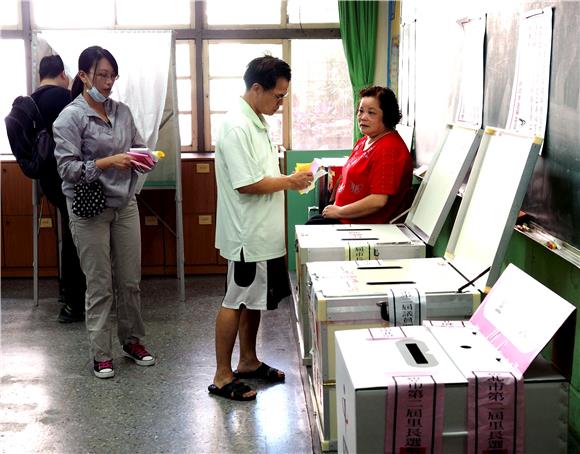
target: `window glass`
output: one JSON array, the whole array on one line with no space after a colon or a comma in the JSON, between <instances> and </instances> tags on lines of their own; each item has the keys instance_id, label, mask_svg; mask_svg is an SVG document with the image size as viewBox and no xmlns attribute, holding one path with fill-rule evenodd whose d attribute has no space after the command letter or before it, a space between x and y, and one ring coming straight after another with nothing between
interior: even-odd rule
<instances>
[{"instance_id":1,"label":"window glass","mask_svg":"<svg viewBox=\"0 0 580 454\"><path fill-rule=\"evenodd\" d=\"M179 119L179 129L181 142L181 146L192 146L192 115L190 114L180 113L178 117Z\"/></svg>"},{"instance_id":2,"label":"window glass","mask_svg":"<svg viewBox=\"0 0 580 454\"><path fill-rule=\"evenodd\" d=\"M292 122L291 141L292 149L350 149L352 145L353 117L354 113L352 90L341 40L295 40L291 41L292 69Z\"/></svg>"},{"instance_id":3,"label":"window glass","mask_svg":"<svg viewBox=\"0 0 580 454\"><path fill-rule=\"evenodd\" d=\"M233 43L224 42L220 43L209 43L209 73L210 77L214 77L243 76L248 63L255 58L268 54L278 58L282 58L282 45L271 43Z\"/></svg>"},{"instance_id":4,"label":"window glass","mask_svg":"<svg viewBox=\"0 0 580 454\"><path fill-rule=\"evenodd\" d=\"M322 23L339 23L338 4L337 0L319 0L315 1L309 0L288 0L288 21L293 24Z\"/></svg>"},{"instance_id":5,"label":"window glass","mask_svg":"<svg viewBox=\"0 0 580 454\"><path fill-rule=\"evenodd\" d=\"M142 26L156 26L189 25L191 22L191 15L190 0L164 0L162 3L157 0L116 0L117 25Z\"/></svg>"},{"instance_id":6,"label":"window glass","mask_svg":"<svg viewBox=\"0 0 580 454\"><path fill-rule=\"evenodd\" d=\"M19 25L19 4L17 0L2 0L0 3L0 26L15 27Z\"/></svg>"},{"instance_id":7,"label":"window glass","mask_svg":"<svg viewBox=\"0 0 580 454\"><path fill-rule=\"evenodd\" d=\"M208 25L237 25L241 26L248 25L281 24L281 4L280 0L245 0L241 1L223 0L211 0L206 2L206 17Z\"/></svg>"},{"instance_id":8,"label":"window glass","mask_svg":"<svg viewBox=\"0 0 580 454\"><path fill-rule=\"evenodd\" d=\"M227 111L236 103L238 98L245 92L245 85L242 78L238 78L234 79L214 79L210 81L210 111Z\"/></svg>"},{"instance_id":9,"label":"window glass","mask_svg":"<svg viewBox=\"0 0 580 454\"><path fill-rule=\"evenodd\" d=\"M283 116L281 113L277 113L271 116L264 116L269 127L272 143L278 145L282 145L283 141L283 135L282 137L283 129Z\"/></svg>"},{"instance_id":10,"label":"window glass","mask_svg":"<svg viewBox=\"0 0 580 454\"><path fill-rule=\"evenodd\" d=\"M193 124L194 118L192 114L196 109L196 101L194 98L196 84L192 76L195 72L192 68L194 60L195 49L193 46L194 42L189 40L176 42L176 50L175 54L176 62L176 70L177 82L176 82L179 125L180 130L181 146L188 147L188 151L197 149L197 137L196 135L197 125Z\"/></svg>"},{"instance_id":11,"label":"window glass","mask_svg":"<svg viewBox=\"0 0 580 454\"><path fill-rule=\"evenodd\" d=\"M245 91L245 85L243 79L243 75L249 62L254 58L268 54L281 58L283 53L282 44L270 43L243 43L222 42L208 44L209 67L209 100L210 138L211 146L215 146L215 142L223 114L228 111ZM282 109L278 114L267 118L271 128L272 140L277 144L282 144L283 136L282 123Z\"/></svg>"},{"instance_id":12,"label":"window glass","mask_svg":"<svg viewBox=\"0 0 580 454\"><path fill-rule=\"evenodd\" d=\"M176 77L191 77L191 61L190 46L190 42L183 42L179 43L176 43Z\"/></svg>"},{"instance_id":13,"label":"window glass","mask_svg":"<svg viewBox=\"0 0 580 454\"><path fill-rule=\"evenodd\" d=\"M36 28L110 28L114 26L115 22L115 7L114 0L99 0L97 4L94 0L44 0L31 2L31 9L32 21Z\"/></svg>"},{"instance_id":14,"label":"window glass","mask_svg":"<svg viewBox=\"0 0 580 454\"><path fill-rule=\"evenodd\" d=\"M1 88L0 93L0 154L11 154L11 152L6 132L4 119L11 109L12 103L16 97L27 93L26 70L24 43L22 39L0 39L0 54L5 62L10 62L10 71L0 71L0 84Z\"/></svg>"},{"instance_id":15,"label":"window glass","mask_svg":"<svg viewBox=\"0 0 580 454\"><path fill-rule=\"evenodd\" d=\"M178 79L177 82L178 106L179 111L187 111L191 112L192 108L191 98L192 94L191 90L192 88L190 79Z\"/></svg>"}]
</instances>

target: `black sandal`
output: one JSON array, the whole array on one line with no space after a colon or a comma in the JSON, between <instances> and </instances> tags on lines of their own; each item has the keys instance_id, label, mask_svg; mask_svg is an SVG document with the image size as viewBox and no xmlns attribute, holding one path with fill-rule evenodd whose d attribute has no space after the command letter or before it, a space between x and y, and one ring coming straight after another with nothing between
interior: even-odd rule
<instances>
[{"instance_id":1,"label":"black sandal","mask_svg":"<svg viewBox=\"0 0 580 454\"><path fill-rule=\"evenodd\" d=\"M235 378L233 381L219 388L215 384L211 384L208 388L209 393L212 394L229 399L237 401L250 401L256 399L256 394L249 396L245 396L243 395L249 392L254 390L242 382Z\"/></svg>"},{"instance_id":2,"label":"black sandal","mask_svg":"<svg viewBox=\"0 0 580 454\"><path fill-rule=\"evenodd\" d=\"M277 383L285 381L285 376L284 372L270 366L263 362L256 370L248 372L240 372L236 370L233 373L236 378L245 379L260 379L272 383Z\"/></svg>"}]
</instances>

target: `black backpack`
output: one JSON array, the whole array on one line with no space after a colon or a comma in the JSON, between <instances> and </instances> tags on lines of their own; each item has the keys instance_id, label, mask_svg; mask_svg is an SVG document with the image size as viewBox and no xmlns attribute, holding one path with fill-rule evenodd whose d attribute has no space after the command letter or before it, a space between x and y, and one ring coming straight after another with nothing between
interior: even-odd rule
<instances>
[{"instance_id":1,"label":"black backpack","mask_svg":"<svg viewBox=\"0 0 580 454\"><path fill-rule=\"evenodd\" d=\"M7 133L11 149L21 169L26 176L33 179L37 179L43 176L54 164L54 153L55 143L53 138L46 129L41 114L35 101L29 96L19 96L13 102L11 111L5 119Z\"/></svg>"}]
</instances>

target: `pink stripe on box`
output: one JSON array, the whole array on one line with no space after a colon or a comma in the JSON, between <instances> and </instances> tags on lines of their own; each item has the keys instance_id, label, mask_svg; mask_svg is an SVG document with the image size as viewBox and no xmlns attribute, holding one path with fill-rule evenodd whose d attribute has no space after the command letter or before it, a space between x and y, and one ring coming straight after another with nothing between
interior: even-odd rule
<instances>
[{"instance_id":1,"label":"pink stripe on box","mask_svg":"<svg viewBox=\"0 0 580 454\"><path fill-rule=\"evenodd\" d=\"M444 394L444 384L437 385L432 376L394 376L388 386L387 396L385 438L385 454L440 454L442 446Z\"/></svg>"},{"instance_id":2,"label":"pink stripe on box","mask_svg":"<svg viewBox=\"0 0 580 454\"><path fill-rule=\"evenodd\" d=\"M524 419L524 385L522 377L518 378L508 372L482 372L478 371L468 378L468 454L523 454Z\"/></svg>"}]
</instances>

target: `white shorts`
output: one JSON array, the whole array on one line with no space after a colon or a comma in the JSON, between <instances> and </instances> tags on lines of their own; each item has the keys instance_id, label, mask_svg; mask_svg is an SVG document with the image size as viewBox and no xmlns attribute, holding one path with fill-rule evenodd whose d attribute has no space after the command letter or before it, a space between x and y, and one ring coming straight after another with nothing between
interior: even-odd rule
<instances>
[{"instance_id":1,"label":"white shorts","mask_svg":"<svg viewBox=\"0 0 580 454\"><path fill-rule=\"evenodd\" d=\"M226 294L222 303L223 308L238 309L243 305L248 309L255 310L269 310L276 309L280 301L291 294L287 270L284 257L258 262L245 262L242 255L242 261L228 261L228 268Z\"/></svg>"}]
</instances>

